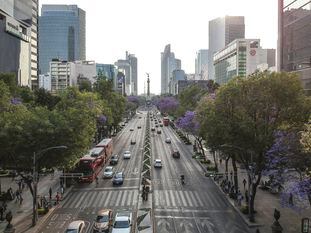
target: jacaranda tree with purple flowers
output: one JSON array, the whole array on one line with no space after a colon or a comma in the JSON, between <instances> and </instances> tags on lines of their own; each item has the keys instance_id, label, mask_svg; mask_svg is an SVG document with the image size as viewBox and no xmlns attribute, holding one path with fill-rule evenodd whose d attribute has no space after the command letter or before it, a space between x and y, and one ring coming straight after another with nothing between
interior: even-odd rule
<instances>
[{"instance_id":1,"label":"jacaranda tree with purple flowers","mask_svg":"<svg viewBox=\"0 0 311 233\"><path fill-rule=\"evenodd\" d=\"M175 113L179 106L179 104L178 100L174 97L168 96L170 97L162 97L157 101L156 105L159 110L162 114L166 113L170 115L175 115Z\"/></svg>"}]
</instances>

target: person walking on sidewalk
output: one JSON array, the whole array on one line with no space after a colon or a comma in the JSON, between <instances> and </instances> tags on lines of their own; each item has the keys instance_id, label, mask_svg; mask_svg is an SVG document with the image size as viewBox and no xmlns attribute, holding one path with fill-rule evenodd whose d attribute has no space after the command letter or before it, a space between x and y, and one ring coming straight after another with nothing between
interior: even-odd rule
<instances>
[{"instance_id":1,"label":"person walking on sidewalk","mask_svg":"<svg viewBox=\"0 0 311 233\"><path fill-rule=\"evenodd\" d=\"M248 189L247 191L246 189L245 194L245 200L247 206L249 202L249 200Z\"/></svg>"},{"instance_id":2,"label":"person walking on sidewalk","mask_svg":"<svg viewBox=\"0 0 311 233\"><path fill-rule=\"evenodd\" d=\"M3 206L0 206L0 221L1 221L5 220L3 218L4 210Z\"/></svg>"},{"instance_id":3,"label":"person walking on sidewalk","mask_svg":"<svg viewBox=\"0 0 311 233\"><path fill-rule=\"evenodd\" d=\"M20 195L19 203L21 206L23 202L23 198L21 194Z\"/></svg>"},{"instance_id":4,"label":"person walking on sidewalk","mask_svg":"<svg viewBox=\"0 0 311 233\"><path fill-rule=\"evenodd\" d=\"M52 198L52 190L50 186L49 191L49 197L51 201Z\"/></svg>"},{"instance_id":5,"label":"person walking on sidewalk","mask_svg":"<svg viewBox=\"0 0 311 233\"><path fill-rule=\"evenodd\" d=\"M244 191L245 189L245 187L247 182L245 178L243 180Z\"/></svg>"},{"instance_id":6,"label":"person walking on sidewalk","mask_svg":"<svg viewBox=\"0 0 311 233\"><path fill-rule=\"evenodd\" d=\"M16 201L17 203L20 199L20 193L18 189L17 189L15 193L16 199L15 203Z\"/></svg>"},{"instance_id":7,"label":"person walking on sidewalk","mask_svg":"<svg viewBox=\"0 0 311 233\"><path fill-rule=\"evenodd\" d=\"M60 200L60 196L59 192L57 192L56 197L56 205L59 204Z\"/></svg>"},{"instance_id":8,"label":"person walking on sidewalk","mask_svg":"<svg viewBox=\"0 0 311 233\"><path fill-rule=\"evenodd\" d=\"M237 198L238 202L238 206L241 206L243 198L242 194L241 193L239 189L238 191Z\"/></svg>"}]
</instances>

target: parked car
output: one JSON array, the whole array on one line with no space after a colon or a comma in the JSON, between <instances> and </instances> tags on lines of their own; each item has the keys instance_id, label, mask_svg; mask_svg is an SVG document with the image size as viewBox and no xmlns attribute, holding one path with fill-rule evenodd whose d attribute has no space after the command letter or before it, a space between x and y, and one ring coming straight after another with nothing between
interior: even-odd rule
<instances>
[{"instance_id":1,"label":"parked car","mask_svg":"<svg viewBox=\"0 0 311 233\"><path fill-rule=\"evenodd\" d=\"M172 153L172 157L175 158L180 158L180 152L177 150L173 150Z\"/></svg>"},{"instance_id":2,"label":"parked car","mask_svg":"<svg viewBox=\"0 0 311 233\"><path fill-rule=\"evenodd\" d=\"M106 178L112 178L113 176L113 167L111 166L107 166L104 171L103 176L104 180Z\"/></svg>"},{"instance_id":3,"label":"parked car","mask_svg":"<svg viewBox=\"0 0 311 233\"><path fill-rule=\"evenodd\" d=\"M129 151L125 151L123 155L123 158L126 159L130 159L131 157L131 152Z\"/></svg>"},{"instance_id":4,"label":"parked car","mask_svg":"<svg viewBox=\"0 0 311 233\"><path fill-rule=\"evenodd\" d=\"M103 209L98 211L96 219L93 226L93 231L94 233L101 232L108 233L112 224L113 216L113 211L110 209Z\"/></svg>"},{"instance_id":5,"label":"parked car","mask_svg":"<svg viewBox=\"0 0 311 233\"><path fill-rule=\"evenodd\" d=\"M85 227L85 222L81 220L78 220L71 222L67 228L66 231L66 233L82 233L82 232Z\"/></svg>"},{"instance_id":6,"label":"parked car","mask_svg":"<svg viewBox=\"0 0 311 233\"><path fill-rule=\"evenodd\" d=\"M116 172L113 177L112 181L113 185L122 185L124 182L124 173L122 172Z\"/></svg>"},{"instance_id":7,"label":"parked car","mask_svg":"<svg viewBox=\"0 0 311 233\"><path fill-rule=\"evenodd\" d=\"M162 161L160 159L156 159L154 163L154 167L157 168L162 168Z\"/></svg>"},{"instance_id":8,"label":"parked car","mask_svg":"<svg viewBox=\"0 0 311 233\"><path fill-rule=\"evenodd\" d=\"M161 122L160 127L163 127L163 124Z\"/></svg>"},{"instance_id":9,"label":"parked car","mask_svg":"<svg viewBox=\"0 0 311 233\"><path fill-rule=\"evenodd\" d=\"M112 156L110 160L110 165L114 165L118 163L119 159L119 156L116 154Z\"/></svg>"},{"instance_id":10,"label":"parked car","mask_svg":"<svg viewBox=\"0 0 311 233\"><path fill-rule=\"evenodd\" d=\"M131 232L132 220L132 213L130 212L125 211L123 212L118 212L116 215L113 226L112 231L112 233L129 233Z\"/></svg>"},{"instance_id":11,"label":"parked car","mask_svg":"<svg viewBox=\"0 0 311 233\"><path fill-rule=\"evenodd\" d=\"M161 130L159 128L157 131L157 134L161 134Z\"/></svg>"},{"instance_id":12,"label":"parked car","mask_svg":"<svg viewBox=\"0 0 311 233\"><path fill-rule=\"evenodd\" d=\"M166 138L165 141L166 143L170 144L171 143L171 139L170 138Z\"/></svg>"}]
</instances>

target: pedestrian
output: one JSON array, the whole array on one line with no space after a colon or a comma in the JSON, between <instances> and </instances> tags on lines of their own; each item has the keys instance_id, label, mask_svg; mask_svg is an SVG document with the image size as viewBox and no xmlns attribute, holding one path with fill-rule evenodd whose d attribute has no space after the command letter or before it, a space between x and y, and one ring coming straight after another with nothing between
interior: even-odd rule
<instances>
[{"instance_id":1,"label":"pedestrian","mask_svg":"<svg viewBox=\"0 0 311 233\"><path fill-rule=\"evenodd\" d=\"M290 193L289 198L289 205L292 206L293 206L294 202L293 204L293 195L294 194Z\"/></svg>"},{"instance_id":2,"label":"pedestrian","mask_svg":"<svg viewBox=\"0 0 311 233\"><path fill-rule=\"evenodd\" d=\"M22 183L20 179L18 182L19 191L21 191L21 187Z\"/></svg>"},{"instance_id":3,"label":"pedestrian","mask_svg":"<svg viewBox=\"0 0 311 233\"><path fill-rule=\"evenodd\" d=\"M20 204L21 206L23 202L23 198L22 195L20 195L20 199L19 202L20 200Z\"/></svg>"},{"instance_id":4,"label":"pedestrian","mask_svg":"<svg viewBox=\"0 0 311 233\"><path fill-rule=\"evenodd\" d=\"M245 189L245 187L247 182L245 178L243 180L244 191Z\"/></svg>"},{"instance_id":5,"label":"pedestrian","mask_svg":"<svg viewBox=\"0 0 311 233\"><path fill-rule=\"evenodd\" d=\"M231 171L230 174L230 179L232 183L233 177L233 171Z\"/></svg>"},{"instance_id":6,"label":"pedestrian","mask_svg":"<svg viewBox=\"0 0 311 233\"><path fill-rule=\"evenodd\" d=\"M222 159L221 158L219 160L221 166L222 162Z\"/></svg>"},{"instance_id":7,"label":"pedestrian","mask_svg":"<svg viewBox=\"0 0 311 233\"><path fill-rule=\"evenodd\" d=\"M51 200L52 198L52 190L50 186L49 191L49 196Z\"/></svg>"},{"instance_id":8,"label":"pedestrian","mask_svg":"<svg viewBox=\"0 0 311 233\"><path fill-rule=\"evenodd\" d=\"M16 202L18 202L20 198L20 193L18 189L17 189L15 193L16 198Z\"/></svg>"},{"instance_id":9,"label":"pedestrian","mask_svg":"<svg viewBox=\"0 0 311 233\"><path fill-rule=\"evenodd\" d=\"M5 213L7 208L6 200L3 200L2 206L4 211Z\"/></svg>"},{"instance_id":10,"label":"pedestrian","mask_svg":"<svg viewBox=\"0 0 311 233\"><path fill-rule=\"evenodd\" d=\"M60 195L58 191L56 195L56 204L59 204L60 199Z\"/></svg>"},{"instance_id":11,"label":"pedestrian","mask_svg":"<svg viewBox=\"0 0 311 233\"><path fill-rule=\"evenodd\" d=\"M99 184L98 180L98 176L95 177L96 183L97 186Z\"/></svg>"},{"instance_id":12,"label":"pedestrian","mask_svg":"<svg viewBox=\"0 0 311 233\"><path fill-rule=\"evenodd\" d=\"M22 182L22 192L25 188L25 184L26 183Z\"/></svg>"},{"instance_id":13,"label":"pedestrian","mask_svg":"<svg viewBox=\"0 0 311 233\"><path fill-rule=\"evenodd\" d=\"M61 191L62 196L64 193L64 187L62 185L60 189Z\"/></svg>"},{"instance_id":14,"label":"pedestrian","mask_svg":"<svg viewBox=\"0 0 311 233\"><path fill-rule=\"evenodd\" d=\"M237 198L238 202L238 206L241 206L243 198L242 194L241 193L239 189L238 191Z\"/></svg>"}]
</instances>

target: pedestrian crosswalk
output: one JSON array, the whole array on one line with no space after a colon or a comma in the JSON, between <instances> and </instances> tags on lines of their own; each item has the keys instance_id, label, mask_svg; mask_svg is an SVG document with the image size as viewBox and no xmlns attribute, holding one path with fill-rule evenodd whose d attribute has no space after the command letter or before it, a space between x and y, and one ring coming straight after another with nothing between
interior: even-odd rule
<instances>
[{"instance_id":1,"label":"pedestrian crosswalk","mask_svg":"<svg viewBox=\"0 0 311 233\"><path fill-rule=\"evenodd\" d=\"M217 195L205 192L200 195L197 191L183 190L154 190L154 203L157 209L162 207L165 208L183 207L188 208L196 208L205 207L217 209L218 208L224 208L228 207L228 203L221 197Z\"/></svg>"},{"instance_id":2,"label":"pedestrian crosswalk","mask_svg":"<svg viewBox=\"0 0 311 233\"><path fill-rule=\"evenodd\" d=\"M88 191L72 192L61 205L62 208L78 208L99 207L103 208L114 207L127 207L136 206L138 199L138 190L119 190L101 191L95 190L97 191Z\"/></svg>"}]
</instances>

